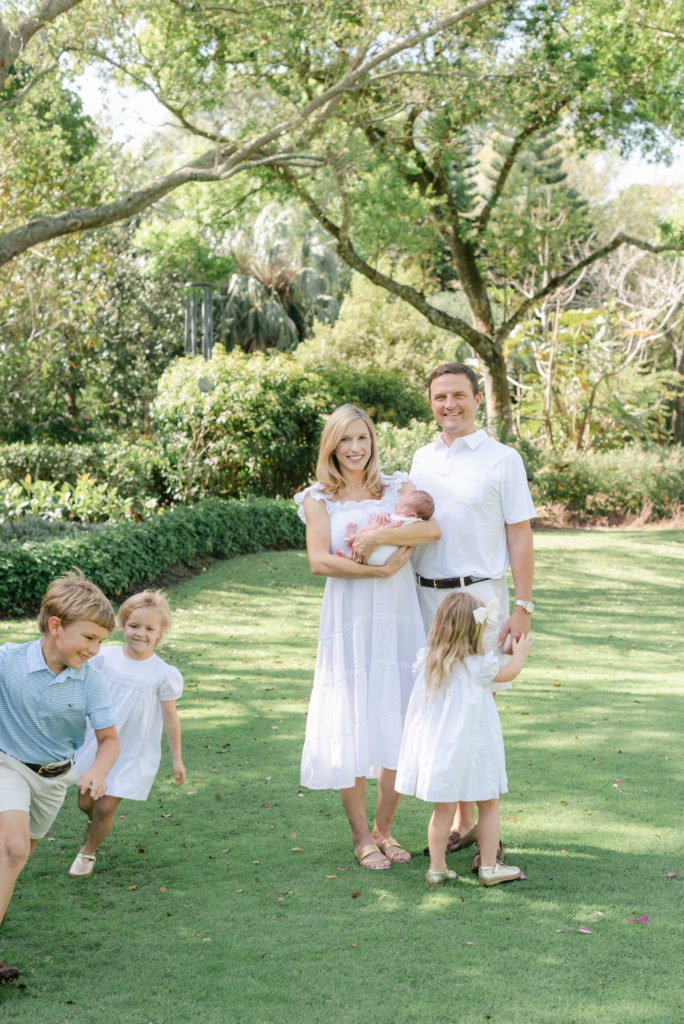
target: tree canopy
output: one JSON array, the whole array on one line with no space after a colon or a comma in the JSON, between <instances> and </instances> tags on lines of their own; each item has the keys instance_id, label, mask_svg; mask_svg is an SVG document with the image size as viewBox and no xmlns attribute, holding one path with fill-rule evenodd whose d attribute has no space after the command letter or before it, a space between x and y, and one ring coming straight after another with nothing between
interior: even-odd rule
<instances>
[{"instance_id":1,"label":"tree canopy","mask_svg":"<svg viewBox=\"0 0 684 1024\"><path fill-rule=\"evenodd\" d=\"M662 157L684 129L680 5L674 0L644 0L638 5L595 0L478 0L456 11L434 7L427 21L421 0L370 3L365 0L240 0L236 5L198 0L137 0L121 5L103 1L45 0L32 9L10 0L0 27L0 145L8 165L0 265L41 243L129 218L185 184L229 180L242 196L261 189L297 195L336 241L338 254L352 267L413 306L432 323L467 341L483 362L489 413L505 425L510 421L504 340L542 299L625 243L656 252L682 247L679 239L638 238L619 229L602 238L591 237L576 201L548 169L540 174L543 154L565 136L586 147L614 146ZM179 133L177 165L162 171L142 160L122 171L121 159L104 138L96 142L91 125L76 116L72 85L85 68L96 68L105 77L149 91L165 106ZM425 270L425 287L410 286L382 267L394 253L400 262L409 257ZM430 301L435 279L454 294L452 303ZM50 131L34 114L40 106Z\"/></svg>"}]
</instances>

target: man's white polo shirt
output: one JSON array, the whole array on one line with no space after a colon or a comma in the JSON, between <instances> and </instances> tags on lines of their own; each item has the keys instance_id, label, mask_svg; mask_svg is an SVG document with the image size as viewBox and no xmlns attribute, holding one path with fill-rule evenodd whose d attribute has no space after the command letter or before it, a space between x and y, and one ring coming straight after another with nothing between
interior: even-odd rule
<instances>
[{"instance_id":1,"label":"man's white polo shirt","mask_svg":"<svg viewBox=\"0 0 684 1024\"><path fill-rule=\"evenodd\" d=\"M435 501L434 517L442 532L441 540L414 548L412 566L422 576L433 579L468 575L491 578L504 577L509 564L505 525L532 519L536 514L529 490L523 462L518 452L492 438L483 429L456 439L448 447L441 437L415 452L409 478L419 488L428 491Z\"/></svg>"}]
</instances>

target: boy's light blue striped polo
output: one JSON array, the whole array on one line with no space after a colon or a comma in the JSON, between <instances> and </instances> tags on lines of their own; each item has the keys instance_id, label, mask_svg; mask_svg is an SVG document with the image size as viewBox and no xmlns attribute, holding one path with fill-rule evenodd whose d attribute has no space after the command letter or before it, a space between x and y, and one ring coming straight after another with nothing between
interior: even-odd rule
<instances>
[{"instance_id":1,"label":"boy's light blue striped polo","mask_svg":"<svg viewBox=\"0 0 684 1024\"><path fill-rule=\"evenodd\" d=\"M107 728L117 723L104 675L90 661L77 669L66 667L57 677L47 668L39 639L19 645L10 643L0 646L0 749L25 763L48 764L69 760L84 738L87 718L95 730Z\"/></svg>"}]
</instances>

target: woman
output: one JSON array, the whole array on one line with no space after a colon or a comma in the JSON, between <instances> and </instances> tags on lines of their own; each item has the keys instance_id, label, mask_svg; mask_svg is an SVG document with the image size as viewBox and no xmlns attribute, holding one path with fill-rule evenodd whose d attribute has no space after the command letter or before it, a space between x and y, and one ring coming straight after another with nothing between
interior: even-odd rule
<instances>
[{"instance_id":1,"label":"woman","mask_svg":"<svg viewBox=\"0 0 684 1024\"><path fill-rule=\"evenodd\" d=\"M334 410L323 431L316 471L317 483L294 497L307 528L307 549L312 573L328 576L322 604L317 661L302 758L302 784L313 789L338 788L351 828L355 854L360 866L376 869L388 868L391 862L406 862L411 856L390 836L390 826L400 798L394 786L403 723L413 682L411 669L417 650L424 645L424 632L413 576L408 561L412 546L438 539L441 531L433 520L420 520L391 529L391 542L402 546L384 565L368 565L359 554L354 561L335 552L345 548L345 530L352 521L360 530L376 512L392 512L403 493L415 489L403 472L389 477L380 473L375 432L367 413L349 404ZM372 835L366 818L365 777L378 777L378 797Z\"/></svg>"}]
</instances>

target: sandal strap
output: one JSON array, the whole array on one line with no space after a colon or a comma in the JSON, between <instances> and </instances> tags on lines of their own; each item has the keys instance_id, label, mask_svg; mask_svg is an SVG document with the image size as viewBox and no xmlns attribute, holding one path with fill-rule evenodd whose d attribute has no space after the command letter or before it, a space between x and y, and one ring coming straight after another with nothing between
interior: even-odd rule
<instances>
[{"instance_id":1,"label":"sandal strap","mask_svg":"<svg viewBox=\"0 0 684 1024\"><path fill-rule=\"evenodd\" d=\"M370 843L359 849L355 854L357 861L361 864L364 859L373 853L382 853L379 847L376 843Z\"/></svg>"}]
</instances>

